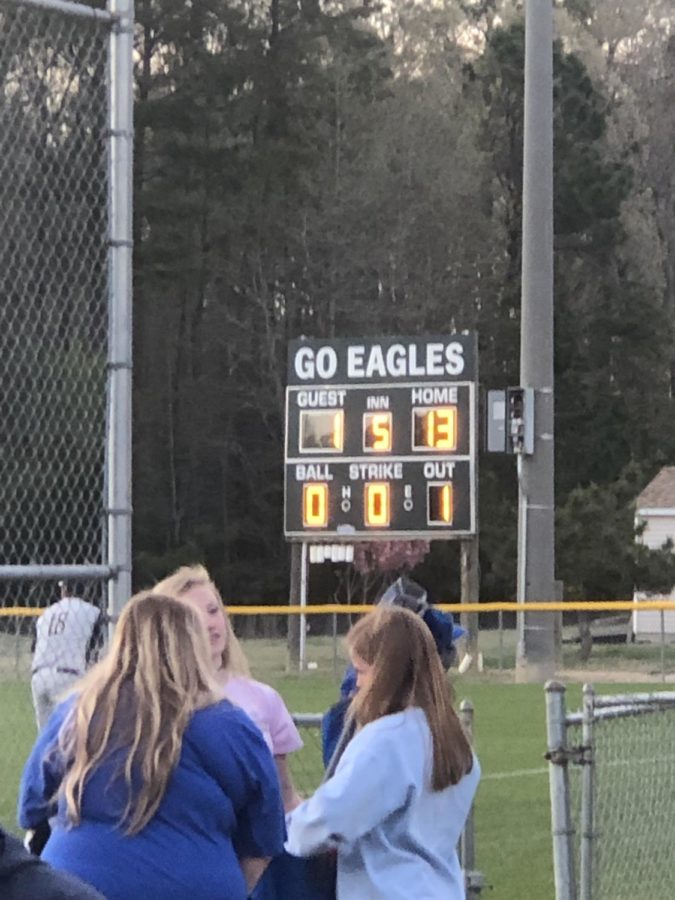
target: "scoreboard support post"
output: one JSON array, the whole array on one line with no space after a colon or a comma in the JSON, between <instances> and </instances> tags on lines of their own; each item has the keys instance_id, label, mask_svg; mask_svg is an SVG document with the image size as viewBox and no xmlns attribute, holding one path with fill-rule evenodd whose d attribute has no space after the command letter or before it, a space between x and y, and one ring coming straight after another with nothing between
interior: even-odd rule
<instances>
[{"instance_id":1,"label":"scoreboard support post","mask_svg":"<svg viewBox=\"0 0 675 900\"><path fill-rule=\"evenodd\" d=\"M307 604L307 591L309 575L308 566L308 545L306 541L301 542L300 559L300 590L299 599L300 605L304 608ZM299 646L299 655L298 666L302 672L305 669L306 657L307 616L303 611L298 618L300 623Z\"/></svg>"},{"instance_id":2,"label":"scoreboard support post","mask_svg":"<svg viewBox=\"0 0 675 900\"><path fill-rule=\"evenodd\" d=\"M303 557L302 546L299 542L293 542L291 548L289 604L294 605L298 602L301 590ZM289 670L299 669L300 663L300 617L293 615L288 615L287 634L288 664Z\"/></svg>"},{"instance_id":3,"label":"scoreboard support post","mask_svg":"<svg viewBox=\"0 0 675 900\"><path fill-rule=\"evenodd\" d=\"M461 561L461 603L473 604L479 602L479 546L478 537L462 540L460 549ZM467 652L476 661L478 657L478 613L461 613L461 625L466 629Z\"/></svg>"}]
</instances>

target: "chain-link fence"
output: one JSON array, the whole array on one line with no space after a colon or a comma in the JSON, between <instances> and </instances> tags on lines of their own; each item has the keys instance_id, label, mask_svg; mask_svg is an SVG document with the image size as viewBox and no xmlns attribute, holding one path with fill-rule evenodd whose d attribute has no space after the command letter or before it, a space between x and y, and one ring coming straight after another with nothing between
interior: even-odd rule
<instances>
[{"instance_id":1,"label":"chain-link fence","mask_svg":"<svg viewBox=\"0 0 675 900\"><path fill-rule=\"evenodd\" d=\"M130 12L119 0L87 6L67 0L0 0L0 469L0 691L5 775L12 786L36 734L30 692L34 612L60 596L60 578L69 578L68 589L103 609L122 590L128 594L129 540L119 540L119 521L127 528L130 515L128 465L130 352L129 313L130 237L131 87ZM13 824L15 791L0 796L0 822Z\"/></svg>"},{"instance_id":2,"label":"chain-link fence","mask_svg":"<svg viewBox=\"0 0 675 900\"><path fill-rule=\"evenodd\" d=\"M320 784L324 776L324 770L322 754L321 722L323 717L319 714L297 714L292 715L303 740L303 748L289 756L289 762L295 786L301 796L310 796Z\"/></svg>"},{"instance_id":3,"label":"chain-link fence","mask_svg":"<svg viewBox=\"0 0 675 900\"><path fill-rule=\"evenodd\" d=\"M675 692L597 696L589 685L584 688L584 711L566 715L563 686L553 682L547 686L550 770L556 900L666 900L672 896L675 879L675 819L672 799L675 794Z\"/></svg>"},{"instance_id":4,"label":"chain-link fence","mask_svg":"<svg viewBox=\"0 0 675 900\"><path fill-rule=\"evenodd\" d=\"M5 564L102 562L104 537L102 509L104 466L105 397L108 324L106 90L108 26L96 21L3 2L0 6L0 232L0 450L2 460L0 555ZM5 602L17 603L17 585L5 585Z\"/></svg>"},{"instance_id":5,"label":"chain-link fence","mask_svg":"<svg viewBox=\"0 0 675 900\"><path fill-rule=\"evenodd\" d=\"M130 590L130 377L131 359L130 298L131 255L132 33L131 0L110 0L110 10L63 0L0 0L0 361L0 454L3 476L0 486L0 609L32 601L36 590L10 582L70 576L111 580L111 598Z\"/></svg>"}]
</instances>

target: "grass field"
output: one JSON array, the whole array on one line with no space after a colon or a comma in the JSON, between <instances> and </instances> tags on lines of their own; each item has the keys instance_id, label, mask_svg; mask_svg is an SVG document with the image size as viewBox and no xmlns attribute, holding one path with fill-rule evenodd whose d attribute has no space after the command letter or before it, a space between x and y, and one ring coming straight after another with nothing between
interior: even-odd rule
<instances>
[{"instance_id":1,"label":"grass field","mask_svg":"<svg viewBox=\"0 0 675 900\"><path fill-rule=\"evenodd\" d=\"M475 745L484 772L476 803L476 867L484 873L491 888L486 895L491 900L546 900L553 897L550 825L547 769L543 756L546 748L544 691L540 685L518 685L498 682L493 675L473 675L455 678L457 700L470 699L475 707ZM283 674L283 647L271 641L253 641L246 647L256 676L278 688L293 712L322 712L337 698L336 671L342 673L342 661L334 668L331 641L315 639L309 642L309 659L315 660L319 668L301 675ZM17 784L23 762L36 735L27 680L11 679L7 671L0 685L0 743L5 764L0 791L0 821L7 826L14 827ZM309 790L320 779L321 767L318 733L314 730L304 732L306 747L294 760L294 773L300 789ZM639 683L597 685L598 690L614 693L640 689ZM580 707L581 685L573 684L568 687L568 709Z\"/></svg>"}]
</instances>

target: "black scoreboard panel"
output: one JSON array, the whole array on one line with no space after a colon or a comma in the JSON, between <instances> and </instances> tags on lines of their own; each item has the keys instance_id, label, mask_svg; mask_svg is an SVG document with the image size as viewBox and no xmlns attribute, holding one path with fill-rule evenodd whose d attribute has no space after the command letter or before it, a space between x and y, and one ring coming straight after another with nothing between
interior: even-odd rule
<instances>
[{"instance_id":1,"label":"black scoreboard panel","mask_svg":"<svg viewBox=\"0 0 675 900\"><path fill-rule=\"evenodd\" d=\"M297 463L289 468L286 484L287 524L294 527L290 534L314 535L317 539L322 535L353 537L356 532L363 532L365 537L389 537L433 532L430 537L443 537L443 531L470 533L472 529L471 505L469 492L470 465L468 460L449 461L445 458L434 457L424 461L349 463L345 462ZM293 509L293 517L289 520L288 511Z\"/></svg>"},{"instance_id":2,"label":"black scoreboard panel","mask_svg":"<svg viewBox=\"0 0 675 900\"><path fill-rule=\"evenodd\" d=\"M473 384L389 385L318 388L289 387L287 409L287 451L289 458L318 457L324 458L386 456L408 457L450 453L461 456L469 456L471 449L470 424Z\"/></svg>"},{"instance_id":3,"label":"black scoreboard panel","mask_svg":"<svg viewBox=\"0 0 675 900\"><path fill-rule=\"evenodd\" d=\"M290 344L286 415L285 533L291 539L453 538L475 533L475 456L476 452L475 335L426 338L392 338L364 341L296 341Z\"/></svg>"}]
</instances>

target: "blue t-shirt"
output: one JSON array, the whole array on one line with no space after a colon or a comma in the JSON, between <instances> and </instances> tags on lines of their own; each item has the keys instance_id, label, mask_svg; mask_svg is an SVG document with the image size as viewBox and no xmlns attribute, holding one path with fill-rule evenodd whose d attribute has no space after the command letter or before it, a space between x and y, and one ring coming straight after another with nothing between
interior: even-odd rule
<instances>
[{"instance_id":1,"label":"blue t-shirt","mask_svg":"<svg viewBox=\"0 0 675 900\"><path fill-rule=\"evenodd\" d=\"M238 859L242 857L270 857L282 852L285 833L283 809L275 764L259 730L242 711L225 700L195 712L184 734L181 754L158 809L149 823L137 835L127 836L118 824L127 800L127 787L119 773L120 753L113 753L87 780L82 799L80 825L68 828L63 797L59 798L57 823L41 857L55 867L75 874L101 891L110 900L157 897L166 900L245 900L247 892ZM19 800L19 822L30 829L55 812L48 799L57 791L65 767L57 746L58 733L73 703L72 699L58 706L36 743L23 771Z\"/></svg>"}]
</instances>

